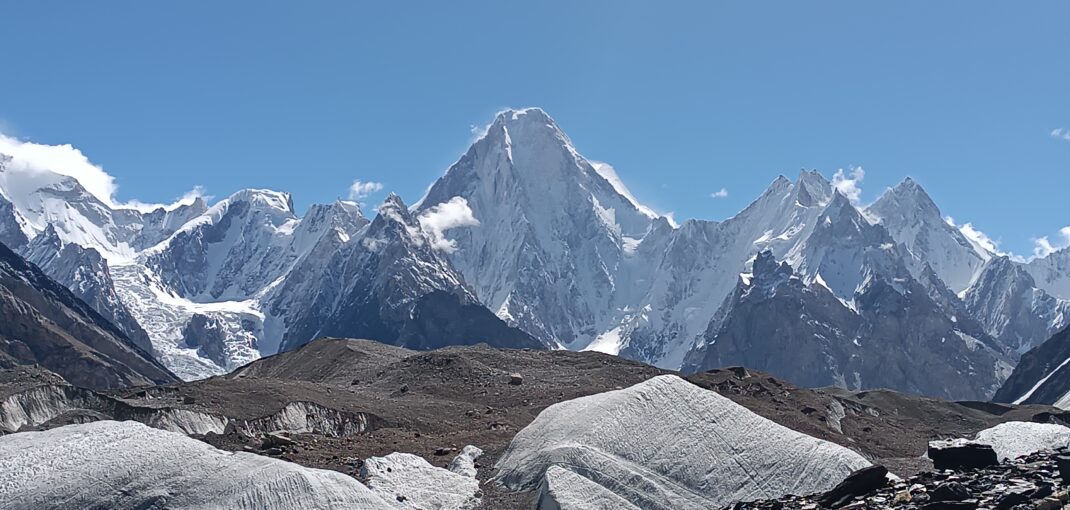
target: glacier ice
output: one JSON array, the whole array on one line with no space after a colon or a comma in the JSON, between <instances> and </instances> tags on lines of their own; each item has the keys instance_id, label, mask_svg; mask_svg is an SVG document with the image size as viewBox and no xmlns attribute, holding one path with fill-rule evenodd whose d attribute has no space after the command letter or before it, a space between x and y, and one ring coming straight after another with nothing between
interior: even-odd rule
<instances>
[{"instance_id":1,"label":"glacier ice","mask_svg":"<svg viewBox=\"0 0 1070 510\"><path fill-rule=\"evenodd\" d=\"M663 375L628 388L562 402L545 409L532 423L519 432L498 462L496 480L510 490L540 490L540 498L563 508L588 509L613 507L620 499L637 508L712 509L735 501L774 498L787 494L808 494L832 488L852 472L871 463L853 450L796 432L757 415L714 392L700 388L674 375Z\"/></svg>"},{"instance_id":2,"label":"glacier ice","mask_svg":"<svg viewBox=\"0 0 1070 510\"><path fill-rule=\"evenodd\" d=\"M42 432L24 432L0 437L0 507L11 510L97 508L117 510L177 508L200 509L387 509L391 507L357 480L338 472L314 469L254 454L226 452L180 434L154 429L136 422L101 421L87 424L71 425Z\"/></svg>"}]
</instances>

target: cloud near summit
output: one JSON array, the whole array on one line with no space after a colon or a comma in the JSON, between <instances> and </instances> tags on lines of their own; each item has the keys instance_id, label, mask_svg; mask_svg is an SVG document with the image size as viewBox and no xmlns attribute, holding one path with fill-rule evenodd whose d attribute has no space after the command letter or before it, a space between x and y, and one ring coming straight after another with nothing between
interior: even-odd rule
<instances>
[{"instance_id":1,"label":"cloud near summit","mask_svg":"<svg viewBox=\"0 0 1070 510\"><path fill-rule=\"evenodd\" d=\"M418 218L420 225L430 238L434 248L450 253L456 251L456 242L445 237L445 232L453 228L477 226L481 223L475 217L466 199L458 196L430 208L421 214Z\"/></svg>"},{"instance_id":2,"label":"cloud near summit","mask_svg":"<svg viewBox=\"0 0 1070 510\"><path fill-rule=\"evenodd\" d=\"M136 200L121 203L115 199L118 188L115 178L106 172L102 167L91 162L80 150L69 144L53 145L42 144L22 140L0 133L0 154L11 157L11 162L5 170L12 173L7 176L8 181L16 180L21 184L20 188L30 191L46 184L50 174L57 174L74 178L90 193L109 207L137 209L146 212L162 207L170 209L179 205L190 203L196 198L205 196L203 187L198 185L171 204L146 203Z\"/></svg>"}]
</instances>

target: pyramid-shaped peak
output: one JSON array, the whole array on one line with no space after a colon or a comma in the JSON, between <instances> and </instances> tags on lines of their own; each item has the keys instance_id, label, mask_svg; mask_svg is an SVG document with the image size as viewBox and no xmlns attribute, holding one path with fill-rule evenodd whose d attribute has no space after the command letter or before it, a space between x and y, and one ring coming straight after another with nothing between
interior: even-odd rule
<instances>
[{"instance_id":1,"label":"pyramid-shaped peak","mask_svg":"<svg viewBox=\"0 0 1070 510\"><path fill-rule=\"evenodd\" d=\"M920 213L937 219L941 218L939 208L920 184L912 178L908 177L894 187L885 192L869 209L879 216L884 217L893 215L914 217Z\"/></svg>"},{"instance_id":2,"label":"pyramid-shaped peak","mask_svg":"<svg viewBox=\"0 0 1070 510\"><path fill-rule=\"evenodd\" d=\"M404 213L404 216L408 216L408 209L399 195L393 192L390 192L378 209L378 210L381 215L385 211L396 211Z\"/></svg>"}]
</instances>

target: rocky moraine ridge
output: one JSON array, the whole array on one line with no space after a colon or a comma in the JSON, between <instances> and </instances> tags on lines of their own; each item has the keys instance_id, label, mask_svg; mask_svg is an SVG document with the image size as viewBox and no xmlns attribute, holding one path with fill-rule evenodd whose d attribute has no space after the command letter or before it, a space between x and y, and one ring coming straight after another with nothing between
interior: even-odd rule
<instances>
[{"instance_id":1,"label":"rocky moraine ridge","mask_svg":"<svg viewBox=\"0 0 1070 510\"><path fill-rule=\"evenodd\" d=\"M773 500L737 503L725 508L733 510L782 510L791 509L812 510L828 508L848 509L963 510L979 509L1056 510L1070 506L1070 448L1036 452L1002 463L993 463L984 467L949 469L925 472L903 479L888 480L886 468L876 466L856 472L832 491L807 496L789 496Z\"/></svg>"}]
</instances>

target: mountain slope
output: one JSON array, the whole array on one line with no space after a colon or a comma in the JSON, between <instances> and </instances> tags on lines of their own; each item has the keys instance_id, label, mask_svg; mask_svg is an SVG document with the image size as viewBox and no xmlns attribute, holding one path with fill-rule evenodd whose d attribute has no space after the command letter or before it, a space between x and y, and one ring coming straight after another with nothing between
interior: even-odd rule
<instances>
[{"instance_id":1,"label":"mountain slope","mask_svg":"<svg viewBox=\"0 0 1070 510\"><path fill-rule=\"evenodd\" d=\"M284 274L304 250L295 244L295 229L300 222L293 210L292 199L288 194L264 190L241 190L214 205L203 214L191 220L166 240L141 254L144 265L160 276L161 280L183 297L196 301L246 300Z\"/></svg>"},{"instance_id":2,"label":"mountain slope","mask_svg":"<svg viewBox=\"0 0 1070 510\"><path fill-rule=\"evenodd\" d=\"M138 347L117 328L62 286L4 246L0 247L0 351L23 364L36 363L62 376L72 383L91 388L107 388L176 382L176 377L145 351Z\"/></svg>"},{"instance_id":3,"label":"mountain slope","mask_svg":"<svg viewBox=\"0 0 1070 510\"><path fill-rule=\"evenodd\" d=\"M1036 282L1038 287L1051 295L1064 300L1070 300L1070 246L1052 253L1045 257L1032 260L1025 266Z\"/></svg>"},{"instance_id":4,"label":"mountain slope","mask_svg":"<svg viewBox=\"0 0 1070 510\"><path fill-rule=\"evenodd\" d=\"M866 208L865 212L879 221L894 239L907 250L916 277L926 265L930 266L937 276L955 293L963 292L971 283L984 264L992 255L977 248L956 228L947 223L935 203L916 181L909 177L894 187L889 189L874 203Z\"/></svg>"},{"instance_id":5,"label":"mountain slope","mask_svg":"<svg viewBox=\"0 0 1070 510\"><path fill-rule=\"evenodd\" d=\"M51 278L64 285L80 299L88 304L110 322L118 327L139 347L147 352L153 352L153 347L149 336L136 320L116 292L107 262L96 249L83 247L73 243L64 243L51 224L43 232L39 234L21 250L21 255L44 271Z\"/></svg>"},{"instance_id":6,"label":"mountain slope","mask_svg":"<svg viewBox=\"0 0 1070 510\"><path fill-rule=\"evenodd\" d=\"M550 117L538 108L502 111L485 133L430 189L416 209L422 213L457 196L466 200L480 226L453 234L457 248L450 258L483 303L503 319L542 340L579 348L590 342L615 313L614 293L618 285L616 274L628 249L639 242L657 215L636 203L609 168L598 166L583 158Z\"/></svg>"},{"instance_id":7,"label":"mountain slope","mask_svg":"<svg viewBox=\"0 0 1070 510\"><path fill-rule=\"evenodd\" d=\"M997 390L1010 368L1006 357L990 337L966 334L933 302L925 288L915 281L888 282L885 276L871 272L867 282L847 301L835 295L822 278L808 284L786 263L777 264L768 250L755 258L752 274L744 277L684 363L685 371L700 371L722 366L741 365L771 372L800 385L814 387L835 385L852 389L883 388L954 399L985 399Z\"/></svg>"},{"instance_id":8,"label":"mountain slope","mask_svg":"<svg viewBox=\"0 0 1070 510\"><path fill-rule=\"evenodd\" d=\"M1021 353L1038 345L1070 322L1070 301L1058 299L1037 288L1035 281L1024 266L1003 256L992 259L986 264L973 285L964 293L964 301L969 312L980 320L991 334L1004 344Z\"/></svg>"},{"instance_id":9,"label":"mountain slope","mask_svg":"<svg viewBox=\"0 0 1070 510\"><path fill-rule=\"evenodd\" d=\"M337 238L337 245L329 259L308 258L309 267L295 267L295 275L325 274L329 277L310 287L300 278L288 279L277 288L269 302L269 312L286 312L280 350L294 349L320 336L352 336L372 339L403 347L427 349L451 345L469 345L481 342L500 347L523 347L538 348L543 345L524 332L509 326L481 305L449 262L398 197L392 194L380 207L374 220L354 238ZM312 296L301 294L301 290L314 292ZM338 289L328 294L319 289Z\"/></svg>"},{"instance_id":10,"label":"mountain slope","mask_svg":"<svg viewBox=\"0 0 1070 510\"><path fill-rule=\"evenodd\" d=\"M1022 355L1021 359L1011 375L992 399L997 402L1032 404L1043 403L1070 410L1070 353L1070 328L1064 328L1045 342Z\"/></svg>"}]
</instances>

